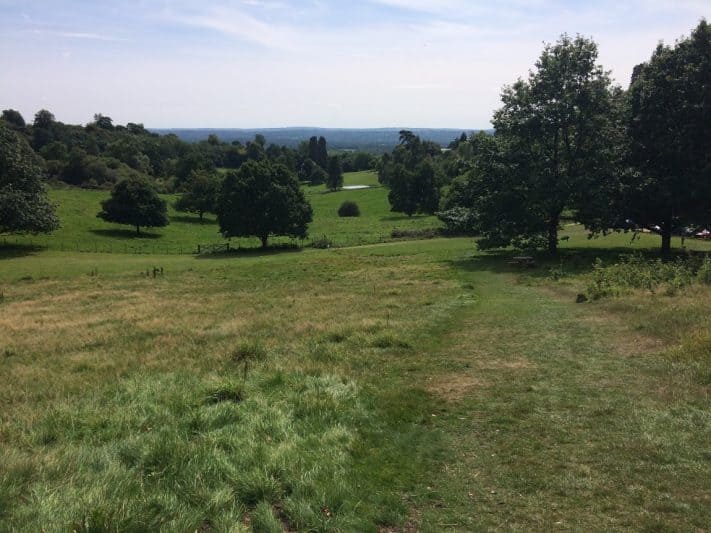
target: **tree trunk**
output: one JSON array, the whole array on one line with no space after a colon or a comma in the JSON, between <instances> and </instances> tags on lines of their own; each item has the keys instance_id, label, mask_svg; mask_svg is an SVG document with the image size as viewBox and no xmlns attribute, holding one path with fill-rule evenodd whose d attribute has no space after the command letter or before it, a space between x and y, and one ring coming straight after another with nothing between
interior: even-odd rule
<instances>
[{"instance_id":1,"label":"tree trunk","mask_svg":"<svg viewBox=\"0 0 711 533\"><path fill-rule=\"evenodd\" d=\"M138 225L136 225L136 232L138 236L140 233L140 226Z\"/></svg>"},{"instance_id":2,"label":"tree trunk","mask_svg":"<svg viewBox=\"0 0 711 533\"><path fill-rule=\"evenodd\" d=\"M663 228L662 237L661 255L666 258L670 257L671 251L671 229L672 228L668 227Z\"/></svg>"},{"instance_id":3,"label":"tree trunk","mask_svg":"<svg viewBox=\"0 0 711 533\"><path fill-rule=\"evenodd\" d=\"M551 255L557 255L558 239L558 231L560 214L552 216L549 223L548 234L548 253Z\"/></svg>"},{"instance_id":4,"label":"tree trunk","mask_svg":"<svg viewBox=\"0 0 711 533\"><path fill-rule=\"evenodd\" d=\"M667 221L662 229L662 238L661 253L662 257L667 258L671 255L671 240L672 234L671 221Z\"/></svg>"},{"instance_id":5,"label":"tree trunk","mask_svg":"<svg viewBox=\"0 0 711 533\"><path fill-rule=\"evenodd\" d=\"M268 240L268 236L261 236L260 239L262 244L262 248L266 248L267 246Z\"/></svg>"},{"instance_id":6,"label":"tree trunk","mask_svg":"<svg viewBox=\"0 0 711 533\"><path fill-rule=\"evenodd\" d=\"M199 219L200 223L203 223L203 212L201 211L199 211Z\"/></svg>"},{"instance_id":7,"label":"tree trunk","mask_svg":"<svg viewBox=\"0 0 711 533\"><path fill-rule=\"evenodd\" d=\"M661 225L661 235L662 237L661 254L663 258L668 258L671 254L671 240L672 236L673 216L673 209L670 208L664 219L663 223Z\"/></svg>"}]
</instances>

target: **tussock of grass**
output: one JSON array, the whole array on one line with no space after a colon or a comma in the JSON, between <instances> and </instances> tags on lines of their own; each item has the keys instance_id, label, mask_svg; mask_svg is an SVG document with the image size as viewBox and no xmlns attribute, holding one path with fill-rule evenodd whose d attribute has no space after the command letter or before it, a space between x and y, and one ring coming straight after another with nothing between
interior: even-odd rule
<instances>
[{"instance_id":1,"label":"tussock of grass","mask_svg":"<svg viewBox=\"0 0 711 533\"><path fill-rule=\"evenodd\" d=\"M373 347L381 349L395 348L402 349L409 349L412 347L410 343L396 335L389 333L379 335L372 339L371 344Z\"/></svg>"},{"instance_id":2,"label":"tussock of grass","mask_svg":"<svg viewBox=\"0 0 711 533\"><path fill-rule=\"evenodd\" d=\"M214 404L222 402L228 402L239 403L244 399L245 395L244 388L238 385L227 385L208 391L205 401L208 404Z\"/></svg>"},{"instance_id":3,"label":"tussock of grass","mask_svg":"<svg viewBox=\"0 0 711 533\"><path fill-rule=\"evenodd\" d=\"M268 353L265 347L259 342L250 341L241 343L230 355L230 359L234 362L257 361L263 361L267 359Z\"/></svg>"},{"instance_id":4,"label":"tussock of grass","mask_svg":"<svg viewBox=\"0 0 711 533\"><path fill-rule=\"evenodd\" d=\"M270 523L266 509L277 503L283 506L283 519L302 528L323 528L328 520L320 515L321 503L343 511L330 517L329 528L358 522L358 512L343 500L350 491L358 491L343 475L352 465L352 448L358 437L353 428L368 422L368 413L353 382L334 376L301 376L266 392L255 390L246 397L232 386L212 390L205 401L201 380L191 375L174 374L130 379L87 402L67 402L51 410L26 430L33 445L42 447L41 460L26 451L3 455L1 495L23 495L28 505L14 508L11 517L28 529L40 529L49 523L69 527L135 529L157 527L195 531L206 518L219 530L240 522L244 510L249 510L253 525ZM272 393L281 398L280 402L271 401Z\"/></svg>"}]
</instances>

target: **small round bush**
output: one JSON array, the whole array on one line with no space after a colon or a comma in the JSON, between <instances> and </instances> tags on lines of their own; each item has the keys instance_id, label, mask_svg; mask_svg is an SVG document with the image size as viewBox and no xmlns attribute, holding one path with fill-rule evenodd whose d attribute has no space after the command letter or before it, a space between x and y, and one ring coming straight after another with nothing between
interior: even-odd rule
<instances>
[{"instance_id":1,"label":"small round bush","mask_svg":"<svg viewBox=\"0 0 711 533\"><path fill-rule=\"evenodd\" d=\"M360 216L360 211L358 206L356 202L350 201L344 201L341 205L338 210L338 215L341 217L356 217Z\"/></svg>"}]
</instances>

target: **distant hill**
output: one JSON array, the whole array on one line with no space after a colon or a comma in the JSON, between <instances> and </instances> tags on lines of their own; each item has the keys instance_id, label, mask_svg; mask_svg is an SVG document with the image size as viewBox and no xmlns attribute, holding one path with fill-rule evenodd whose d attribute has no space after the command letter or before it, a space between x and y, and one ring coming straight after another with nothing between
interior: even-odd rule
<instances>
[{"instance_id":1,"label":"distant hill","mask_svg":"<svg viewBox=\"0 0 711 533\"><path fill-rule=\"evenodd\" d=\"M163 135L173 133L183 140L189 142L198 142L206 139L211 134L217 135L221 141L228 142L239 141L243 143L254 138L255 134L259 133L265 136L267 142L294 148L302 141L308 140L312 136L325 136L330 149L345 150L360 150L376 153L390 152L399 142L399 130L408 129L424 139L433 141L445 147L463 132L469 134L480 130L409 128L390 128L356 129L289 127L290 128L228 129L198 128L194 129L175 128L150 130Z\"/></svg>"}]
</instances>

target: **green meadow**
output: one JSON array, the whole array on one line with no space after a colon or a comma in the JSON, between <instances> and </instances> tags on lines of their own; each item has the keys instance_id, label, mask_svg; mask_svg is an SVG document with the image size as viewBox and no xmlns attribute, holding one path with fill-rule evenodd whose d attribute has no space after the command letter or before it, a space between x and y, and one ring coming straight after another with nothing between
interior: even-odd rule
<instances>
[{"instance_id":1,"label":"green meadow","mask_svg":"<svg viewBox=\"0 0 711 533\"><path fill-rule=\"evenodd\" d=\"M709 410L711 287L697 282L672 293L635 290L626 295L577 304L576 295L586 290L596 256L609 263L630 250L652 255L660 238L646 233L632 243L623 233L589 241L579 226L566 226L560 257L527 269L509 264L512 252L480 253L471 238L391 240L391 230L437 228L435 217L401 217L389 212L385 188L335 192L307 189L315 214L310 234L327 236L342 247L198 256L175 253L174 248L218 241L215 224L172 213L171 225L140 237L94 218L104 192L64 189L51 191L64 226L54 236L31 239L49 246L47 250L14 245L0 248L0 372L6 385L0 389L0 531L342 531L599 530L702 531L709 525L711 414ZM338 219L336 209L346 198L360 203L360 219ZM347 184L372 184L373 174L348 175ZM711 252L710 243L686 241L688 249ZM144 254L122 253L121 247L144 246ZM79 242L80 254L56 242Z\"/></svg>"},{"instance_id":2,"label":"green meadow","mask_svg":"<svg viewBox=\"0 0 711 533\"><path fill-rule=\"evenodd\" d=\"M176 212L173 205L178 195L161 195L168 202L170 224L163 228L142 228L141 235L136 235L135 228L108 223L96 217L101 201L109 196L108 191L71 188L50 189L50 198L57 205L62 227L51 235L0 237L0 244L36 245L58 251L166 254L194 253L198 246L228 242L220 236L216 218L208 213L201 224L197 215ZM328 238L335 246L350 246L391 240L392 229L411 230L439 228L440 224L436 217L420 215L409 217L400 213L391 213L386 192L378 183L375 172L355 172L344 174L344 185L369 185L368 189L328 192L324 186L305 186L304 190L314 209L314 221L309 230L309 237L304 242L292 241L296 244L308 246L312 239ZM340 218L337 213L338 208L346 199L357 202L361 210L361 216L357 218ZM230 241L233 247L255 247L259 245L258 239L237 238ZM272 243L291 243L289 239L274 237Z\"/></svg>"}]
</instances>

